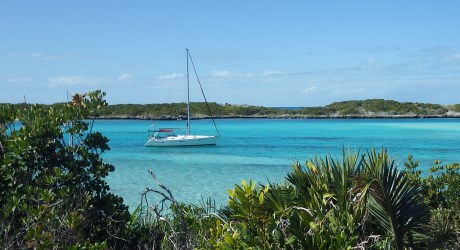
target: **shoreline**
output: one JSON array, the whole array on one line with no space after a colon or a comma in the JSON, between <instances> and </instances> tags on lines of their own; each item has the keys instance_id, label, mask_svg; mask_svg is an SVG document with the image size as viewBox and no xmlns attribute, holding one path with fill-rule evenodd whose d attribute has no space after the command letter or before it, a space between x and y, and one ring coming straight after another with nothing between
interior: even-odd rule
<instances>
[{"instance_id":1,"label":"shoreline","mask_svg":"<svg viewBox=\"0 0 460 250\"><path fill-rule=\"evenodd\" d=\"M450 115L447 114L443 115L339 115L319 116L297 115L273 115L275 116L265 115L256 116L252 115L248 116L243 115L223 116L195 116L190 118L191 120L214 119L218 120L223 119L418 119L455 118L460 118L460 114L456 114ZM95 117L95 119L100 120L186 120L186 117L178 116L140 116L120 115L118 116L103 116Z\"/></svg>"}]
</instances>

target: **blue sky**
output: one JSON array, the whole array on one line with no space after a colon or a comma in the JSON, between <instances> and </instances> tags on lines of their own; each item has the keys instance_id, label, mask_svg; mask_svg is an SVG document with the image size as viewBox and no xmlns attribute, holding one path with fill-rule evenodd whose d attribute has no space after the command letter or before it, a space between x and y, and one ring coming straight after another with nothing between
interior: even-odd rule
<instances>
[{"instance_id":1,"label":"blue sky","mask_svg":"<svg viewBox=\"0 0 460 250\"><path fill-rule=\"evenodd\" d=\"M72 93L100 89L107 93L106 99L110 104L184 102L186 97L185 82L185 49L189 48L208 99L220 103L245 104L267 106L321 106L337 101L379 98L403 101L447 104L460 103L460 1L202 1L17 1L0 1L0 102L18 103L26 100L31 103L53 103L67 100L67 92ZM192 82L192 101L202 101L196 82Z\"/></svg>"}]
</instances>

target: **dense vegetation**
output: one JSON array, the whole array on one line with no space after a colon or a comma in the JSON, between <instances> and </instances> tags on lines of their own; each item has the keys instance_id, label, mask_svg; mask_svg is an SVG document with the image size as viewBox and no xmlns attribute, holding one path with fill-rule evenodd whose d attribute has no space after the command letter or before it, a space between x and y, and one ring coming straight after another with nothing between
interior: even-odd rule
<instances>
[{"instance_id":1,"label":"dense vegetation","mask_svg":"<svg viewBox=\"0 0 460 250\"><path fill-rule=\"evenodd\" d=\"M172 103L170 104L149 104L145 105L135 104L128 104L110 105L98 111L97 115L104 117L121 117L125 116L130 117L142 117L161 118L165 119L172 118L184 118L186 115L186 103ZM229 105L231 104L222 105L215 103L208 103L211 113L216 116L250 116L279 115L283 113L283 111L271 108L251 106ZM195 102L190 104L190 108L194 117L209 117L209 112L206 103L197 103Z\"/></svg>"},{"instance_id":2,"label":"dense vegetation","mask_svg":"<svg viewBox=\"0 0 460 250\"><path fill-rule=\"evenodd\" d=\"M106 244L117 247L121 243L118 237L122 236L130 219L130 215L121 198L109 193L109 187L104 179L115 167L103 162L100 155L108 149L108 139L99 133L91 131L92 125L82 121L92 115L92 111L106 104L99 90L84 96L76 95L71 103L48 107L36 105L18 109L10 105L1 105L0 110L0 244L2 249L12 249L35 248L42 249L72 247L76 249L88 246L105 248Z\"/></svg>"},{"instance_id":3,"label":"dense vegetation","mask_svg":"<svg viewBox=\"0 0 460 250\"><path fill-rule=\"evenodd\" d=\"M450 106L449 109L455 112L460 112L460 104L457 104Z\"/></svg>"},{"instance_id":4,"label":"dense vegetation","mask_svg":"<svg viewBox=\"0 0 460 250\"><path fill-rule=\"evenodd\" d=\"M349 101L333 103L324 107L324 109L327 114L331 114L336 113L339 115L367 115L365 114L374 115L407 115L412 116L416 115L420 116L427 115L444 115L448 110L442 106L435 104L413 103L408 102L404 103L389 100L377 99L371 99L373 100L357 101Z\"/></svg>"},{"instance_id":5,"label":"dense vegetation","mask_svg":"<svg viewBox=\"0 0 460 250\"><path fill-rule=\"evenodd\" d=\"M215 209L209 200L198 206L179 204L174 200L167 189L159 184L163 192L154 191L171 202L172 211L167 219L166 235L170 236L163 243L165 248L173 248L179 245L187 249L195 248L200 249L458 249L460 245L460 213L459 209L460 177L458 164L441 166L437 161L426 178L422 177L417 163L409 156L408 161L399 169L384 149L378 152L371 150L363 154L344 152L341 161L330 157L310 159L303 167L300 163L294 164L284 183L270 183L266 185L260 185L251 181L245 181L228 191L229 196L228 205L220 209ZM145 212L156 214L160 205L156 204L151 211ZM157 223L159 217L154 217L153 224Z\"/></svg>"},{"instance_id":6,"label":"dense vegetation","mask_svg":"<svg viewBox=\"0 0 460 250\"><path fill-rule=\"evenodd\" d=\"M294 109L271 108L258 106L209 103L209 104L197 102L191 103L191 109L193 118L209 118L211 115L220 118L242 117L269 118L306 118L365 117L442 117L446 116L453 117L460 117L460 104L445 106L434 104L403 102L403 103L389 100L377 99L368 99L370 100L337 102L321 107L310 107ZM103 107L95 112L95 117L100 118L121 118L144 119L177 119L186 117L186 107L185 103L165 103L163 104L126 104L108 105ZM17 107L22 108L29 105L23 104L16 104Z\"/></svg>"},{"instance_id":7,"label":"dense vegetation","mask_svg":"<svg viewBox=\"0 0 460 250\"><path fill-rule=\"evenodd\" d=\"M437 161L428 173L421 174L417 163L410 156L404 166L397 166L384 149L377 151L371 150L361 153L344 152L341 160L328 156L308 160L305 165L295 162L284 183L258 184L250 180L245 181L228 191L228 204L220 209L216 207L211 198L198 205L185 204L175 200L172 193L150 173L156 187L145 189L143 203L131 214L121 198L111 193L104 179L115 167L102 161L101 154L108 150L108 138L92 130L93 117L106 105L103 92L97 91L82 95L75 95L72 102L50 106L24 106L0 105L0 249L62 249L257 249L458 249L460 245L460 178L459 164L443 165Z\"/></svg>"},{"instance_id":8,"label":"dense vegetation","mask_svg":"<svg viewBox=\"0 0 460 250\"><path fill-rule=\"evenodd\" d=\"M455 112L460 112L460 105L454 105L447 108L436 104L412 103L407 102L403 103L389 100L377 99L370 100L337 102L323 107L311 107L295 110L287 110L276 108L270 108L257 106L241 105L232 105L228 104L222 105L215 103L209 103L209 108L214 116L219 117L296 117L302 118L315 117L412 117L435 116L445 116L450 109ZM97 115L103 117L120 117L143 118L169 119L184 118L186 114L185 103L175 103L173 104L150 104L146 105L132 104L124 104L107 106L98 111ZM192 115L197 118L209 117L209 113L205 103L191 103Z\"/></svg>"}]
</instances>

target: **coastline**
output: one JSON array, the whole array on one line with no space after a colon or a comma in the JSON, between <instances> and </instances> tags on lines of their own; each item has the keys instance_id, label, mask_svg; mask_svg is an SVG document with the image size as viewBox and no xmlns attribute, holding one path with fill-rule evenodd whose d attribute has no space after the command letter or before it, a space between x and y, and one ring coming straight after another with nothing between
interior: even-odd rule
<instances>
[{"instance_id":1,"label":"coastline","mask_svg":"<svg viewBox=\"0 0 460 250\"><path fill-rule=\"evenodd\" d=\"M426 119L435 118L460 118L460 112L455 114L433 115L414 115L410 114L406 115L340 115L322 115L318 116L304 115L240 115L218 116L207 116L201 115L193 116L189 119L195 120L208 119L214 118L212 119L419 119L428 118ZM187 117L177 116L146 116L142 115L138 116L124 115L119 115L115 116L103 116L95 117L95 119L102 120L185 120Z\"/></svg>"}]
</instances>

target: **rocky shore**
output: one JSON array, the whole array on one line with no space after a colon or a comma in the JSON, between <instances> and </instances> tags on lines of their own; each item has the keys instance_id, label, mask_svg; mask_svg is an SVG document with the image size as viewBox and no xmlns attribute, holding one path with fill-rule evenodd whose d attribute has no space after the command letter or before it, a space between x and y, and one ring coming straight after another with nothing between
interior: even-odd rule
<instances>
[{"instance_id":1,"label":"rocky shore","mask_svg":"<svg viewBox=\"0 0 460 250\"><path fill-rule=\"evenodd\" d=\"M420 118L460 118L460 112L450 112L445 114L439 115L424 115L408 114L402 115L380 114L347 115L321 115L317 116L307 115L298 115L300 114L292 115L240 115L218 116L209 116L199 115L190 117L192 120L203 119L212 119L210 118L219 119L397 119ZM100 116L95 119L121 119L144 120L184 120L187 118L184 116L148 116L142 115L138 116L126 115L117 115L115 116Z\"/></svg>"}]
</instances>

